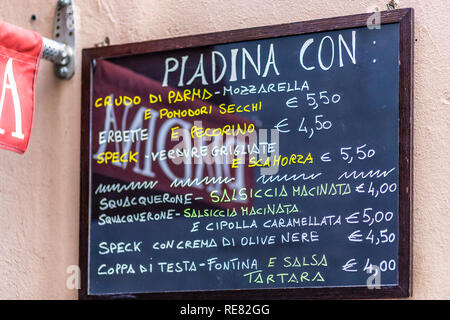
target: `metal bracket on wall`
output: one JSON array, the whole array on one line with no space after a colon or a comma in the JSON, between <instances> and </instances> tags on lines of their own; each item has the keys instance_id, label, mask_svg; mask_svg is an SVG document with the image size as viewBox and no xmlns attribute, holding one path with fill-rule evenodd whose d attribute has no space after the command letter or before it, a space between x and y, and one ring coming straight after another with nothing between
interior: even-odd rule
<instances>
[{"instance_id":1,"label":"metal bracket on wall","mask_svg":"<svg viewBox=\"0 0 450 320\"><path fill-rule=\"evenodd\" d=\"M394 0L390 0L386 5L388 10L392 10L397 9L398 5L398 3Z\"/></svg>"},{"instance_id":2,"label":"metal bracket on wall","mask_svg":"<svg viewBox=\"0 0 450 320\"><path fill-rule=\"evenodd\" d=\"M75 71L75 25L73 4L72 0L58 0L55 16L53 31L53 36L54 40L43 37L43 43L44 49L42 58L54 63L54 69L55 75L62 79L70 79L73 75Z\"/></svg>"}]
</instances>

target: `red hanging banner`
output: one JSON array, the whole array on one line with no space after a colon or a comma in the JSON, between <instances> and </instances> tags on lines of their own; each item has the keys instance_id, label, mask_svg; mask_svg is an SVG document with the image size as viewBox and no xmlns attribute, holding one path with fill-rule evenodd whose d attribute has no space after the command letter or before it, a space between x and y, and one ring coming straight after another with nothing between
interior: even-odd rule
<instances>
[{"instance_id":1,"label":"red hanging banner","mask_svg":"<svg viewBox=\"0 0 450 320\"><path fill-rule=\"evenodd\" d=\"M43 42L42 38L38 33L28 30L0 21L0 148L2 148L20 153L24 153L27 148L31 132L34 112L34 100L35 82L40 61L43 49Z\"/></svg>"}]
</instances>

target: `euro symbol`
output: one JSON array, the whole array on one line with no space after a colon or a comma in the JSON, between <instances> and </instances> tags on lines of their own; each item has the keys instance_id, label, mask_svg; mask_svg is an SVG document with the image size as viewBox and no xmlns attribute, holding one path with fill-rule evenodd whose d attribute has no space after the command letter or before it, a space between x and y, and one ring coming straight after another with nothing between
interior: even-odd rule
<instances>
[{"instance_id":1,"label":"euro symbol","mask_svg":"<svg viewBox=\"0 0 450 320\"><path fill-rule=\"evenodd\" d=\"M289 108L297 108L298 106L298 101L297 97L293 97L293 98L288 99L286 103L286 106Z\"/></svg>"},{"instance_id":2,"label":"euro symbol","mask_svg":"<svg viewBox=\"0 0 450 320\"><path fill-rule=\"evenodd\" d=\"M275 126L275 127L279 132L284 133L289 133L291 129L283 130L279 128L282 127L288 126L288 123L282 123L285 122L289 119L285 118L283 119L276 125Z\"/></svg>"},{"instance_id":3,"label":"euro symbol","mask_svg":"<svg viewBox=\"0 0 450 320\"><path fill-rule=\"evenodd\" d=\"M348 272L357 272L357 269L352 269L357 263L355 259L354 258L349 260L348 260L344 266L342 266L342 270Z\"/></svg>"},{"instance_id":4,"label":"euro symbol","mask_svg":"<svg viewBox=\"0 0 450 320\"><path fill-rule=\"evenodd\" d=\"M359 231L361 230L357 230L353 232L348 238L350 241L357 242L361 242L363 241L361 232Z\"/></svg>"},{"instance_id":5,"label":"euro symbol","mask_svg":"<svg viewBox=\"0 0 450 320\"><path fill-rule=\"evenodd\" d=\"M358 223L359 221L358 222L358 217L357 217L360 213L361 212L356 212L352 214L345 218L347 223L352 224Z\"/></svg>"}]
</instances>

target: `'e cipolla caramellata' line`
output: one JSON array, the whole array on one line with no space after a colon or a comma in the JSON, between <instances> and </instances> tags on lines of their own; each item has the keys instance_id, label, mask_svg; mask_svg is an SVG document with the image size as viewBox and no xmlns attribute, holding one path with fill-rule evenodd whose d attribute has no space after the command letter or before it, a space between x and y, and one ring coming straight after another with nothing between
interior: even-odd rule
<instances>
[{"instance_id":1,"label":"'e cipolla caramellata' line","mask_svg":"<svg viewBox=\"0 0 450 320\"><path fill-rule=\"evenodd\" d=\"M225 219L213 222L208 222L206 219L206 223L198 222L194 222L190 231L191 233L196 232L201 230L213 232L215 231L232 230L239 230L265 228L271 229L286 228L297 228L314 226L315 227L331 226L342 225L342 220L341 215L329 215L321 217L314 216L291 217L280 217L272 219L269 219L262 221L256 219L248 220L231 220Z\"/></svg>"},{"instance_id":2,"label":"'e cipolla caramellata' line","mask_svg":"<svg viewBox=\"0 0 450 320\"><path fill-rule=\"evenodd\" d=\"M309 227L313 226L316 227L342 225L341 215L329 215L321 217L314 216L308 215L310 216L292 217L286 217L288 218L281 217L273 219L268 219L260 223L259 227L268 228L292 228ZM210 222L205 225L205 231L237 230L246 229L258 228L257 220L253 220L249 223L244 220L240 221L228 220L221 220L217 222ZM191 232L196 231L194 227L198 229L194 222L194 226ZM206 217L210 217L208 214L203 216L199 216L198 218ZM192 218L196 217L190 216ZM222 210L225 211L229 210Z\"/></svg>"}]
</instances>

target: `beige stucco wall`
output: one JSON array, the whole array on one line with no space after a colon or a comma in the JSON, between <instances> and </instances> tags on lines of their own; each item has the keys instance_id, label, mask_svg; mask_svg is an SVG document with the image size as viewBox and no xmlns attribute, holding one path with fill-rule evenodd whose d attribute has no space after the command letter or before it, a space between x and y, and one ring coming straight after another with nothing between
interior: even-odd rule
<instances>
[{"instance_id":1,"label":"beige stucco wall","mask_svg":"<svg viewBox=\"0 0 450 320\"><path fill-rule=\"evenodd\" d=\"M51 63L42 61L37 82L35 121L29 148L24 156L0 149L0 299L72 299L77 297L77 292L66 289L66 268L78 262L79 176L79 158L81 81L80 62L73 80L63 81L54 78ZM450 276L446 267L450 260L450 203L447 183L450 178L450 112L450 0L398 0L401 7L415 7L415 47L414 200L414 225L413 290L415 299L450 298ZM376 7L384 9L387 0L179 0L76 0L78 36L77 58L79 63L81 47L90 47L109 36L113 44L117 44L177 36L299 21L367 12ZM0 19L27 28L33 29L50 38L56 0L1 0L0 5ZM31 22L31 14L37 14L37 21Z\"/></svg>"}]
</instances>

